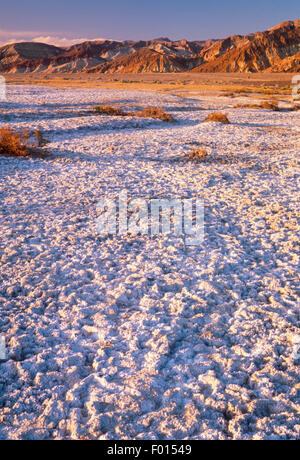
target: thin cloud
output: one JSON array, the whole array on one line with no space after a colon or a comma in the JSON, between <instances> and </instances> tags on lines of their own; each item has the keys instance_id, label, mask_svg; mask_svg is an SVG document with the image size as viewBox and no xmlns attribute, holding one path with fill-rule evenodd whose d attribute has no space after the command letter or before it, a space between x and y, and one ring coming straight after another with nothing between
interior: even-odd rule
<instances>
[{"instance_id":1,"label":"thin cloud","mask_svg":"<svg viewBox=\"0 0 300 460\"><path fill-rule=\"evenodd\" d=\"M91 40L90 39L86 38L71 39L64 37L44 36L39 36L41 37L36 37L32 39L33 42L37 42L44 43L51 45L59 46L64 47L72 46L72 45L80 43ZM102 40L106 40L103 38L99 38L95 39L92 39L93 40L97 40L101 41Z\"/></svg>"},{"instance_id":2,"label":"thin cloud","mask_svg":"<svg viewBox=\"0 0 300 460\"><path fill-rule=\"evenodd\" d=\"M4 29L0 29L0 46L2 46L13 43L20 42L28 41L37 42L53 45L60 47L66 47L71 46L75 44L81 43L86 41L95 40L101 41L102 40L109 40L105 38L69 38L62 36L46 35L39 31L9 31Z\"/></svg>"}]
</instances>

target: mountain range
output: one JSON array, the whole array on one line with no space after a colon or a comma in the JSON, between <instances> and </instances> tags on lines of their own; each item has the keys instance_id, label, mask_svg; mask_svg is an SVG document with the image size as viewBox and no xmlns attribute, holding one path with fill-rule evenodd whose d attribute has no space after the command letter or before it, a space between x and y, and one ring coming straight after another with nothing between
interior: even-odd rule
<instances>
[{"instance_id":1,"label":"mountain range","mask_svg":"<svg viewBox=\"0 0 300 460\"><path fill-rule=\"evenodd\" d=\"M164 37L146 41L118 41L108 40L88 41L65 48L34 42L24 42L5 45L0 48L0 73L25 73L36 72L59 73L63 72L70 73L80 72L113 74L118 73L139 73L156 72L160 73L181 72L300 72L300 19L292 21L287 21L277 25L265 31L246 35L233 35L220 40L194 41L181 40L173 41Z\"/></svg>"}]
</instances>

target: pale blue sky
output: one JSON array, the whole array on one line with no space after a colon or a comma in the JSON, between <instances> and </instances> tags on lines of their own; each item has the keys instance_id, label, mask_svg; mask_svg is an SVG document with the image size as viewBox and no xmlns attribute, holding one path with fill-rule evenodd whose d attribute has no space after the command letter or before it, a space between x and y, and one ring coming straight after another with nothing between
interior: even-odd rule
<instances>
[{"instance_id":1,"label":"pale blue sky","mask_svg":"<svg viewBox=\"0 0 300 460\"><path fill-rule=\"evenodd\" d=\"M17 39L30 40L35 37L65 37L69 39L94 38L133 39L147 39L163 36L175 39L185 38L189 40L197 40L209 38L220 38L233 34L242 34L266 29L285 20L296 19L300 17L300 0L216 0L212 1L192 0L154 0L150 1L136 0L80 0L53 0L49 1L33 0L10 0L1 6L0 25L0 42Z\"/></svg>"}]
</instances>

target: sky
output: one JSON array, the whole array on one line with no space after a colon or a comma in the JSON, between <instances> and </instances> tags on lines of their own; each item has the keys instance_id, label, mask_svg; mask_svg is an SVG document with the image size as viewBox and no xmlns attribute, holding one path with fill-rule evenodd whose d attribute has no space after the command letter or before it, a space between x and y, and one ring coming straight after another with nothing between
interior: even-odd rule
<instances>
[{"instance_id":1,"label":"sky","mask_svg":"<svg viewBox=\"0 0 300 460\"><path fill-rule=\"evenodd\" d=\"M300 18L300 0L204 0L79 0L10 0L1 6L0 19L0 45L10 42L21 41L39 41L64 46L90 39L97 39L134 40L167 37L173 40L181 39L194 40L202 40L210 38L222 38L229 35L242 34L265 30L280 22Z\"/></svg>"}]
</instances>

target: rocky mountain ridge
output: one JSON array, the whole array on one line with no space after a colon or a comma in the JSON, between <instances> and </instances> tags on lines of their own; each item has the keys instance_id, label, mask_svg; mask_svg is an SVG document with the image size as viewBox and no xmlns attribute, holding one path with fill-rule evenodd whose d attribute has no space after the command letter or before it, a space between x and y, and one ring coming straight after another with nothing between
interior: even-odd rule
<instances>
[{"instance_id":1,"label":"rocky mountain ridge","mask_svg":"<svg viewBox=\"0 0 300 460\"><path fill-rule=\"evenodd\" d=\"M144 73L155 72L159 73L178 72L257 72L261 71L276 72L298 72L300 67L300 19L293 21L286 21L271 28L266 31L245 35L233 35L220 40L194 41L181 40L173 41L167 38L160 38L147 41L119 41L107 40L89 41L77 44L67 48L63 48L36 42L25 42L6 45L0 48L0 73L20 73L41 72L54 73L67 72L115 73Z\"/></svg>"}]
</instances>

